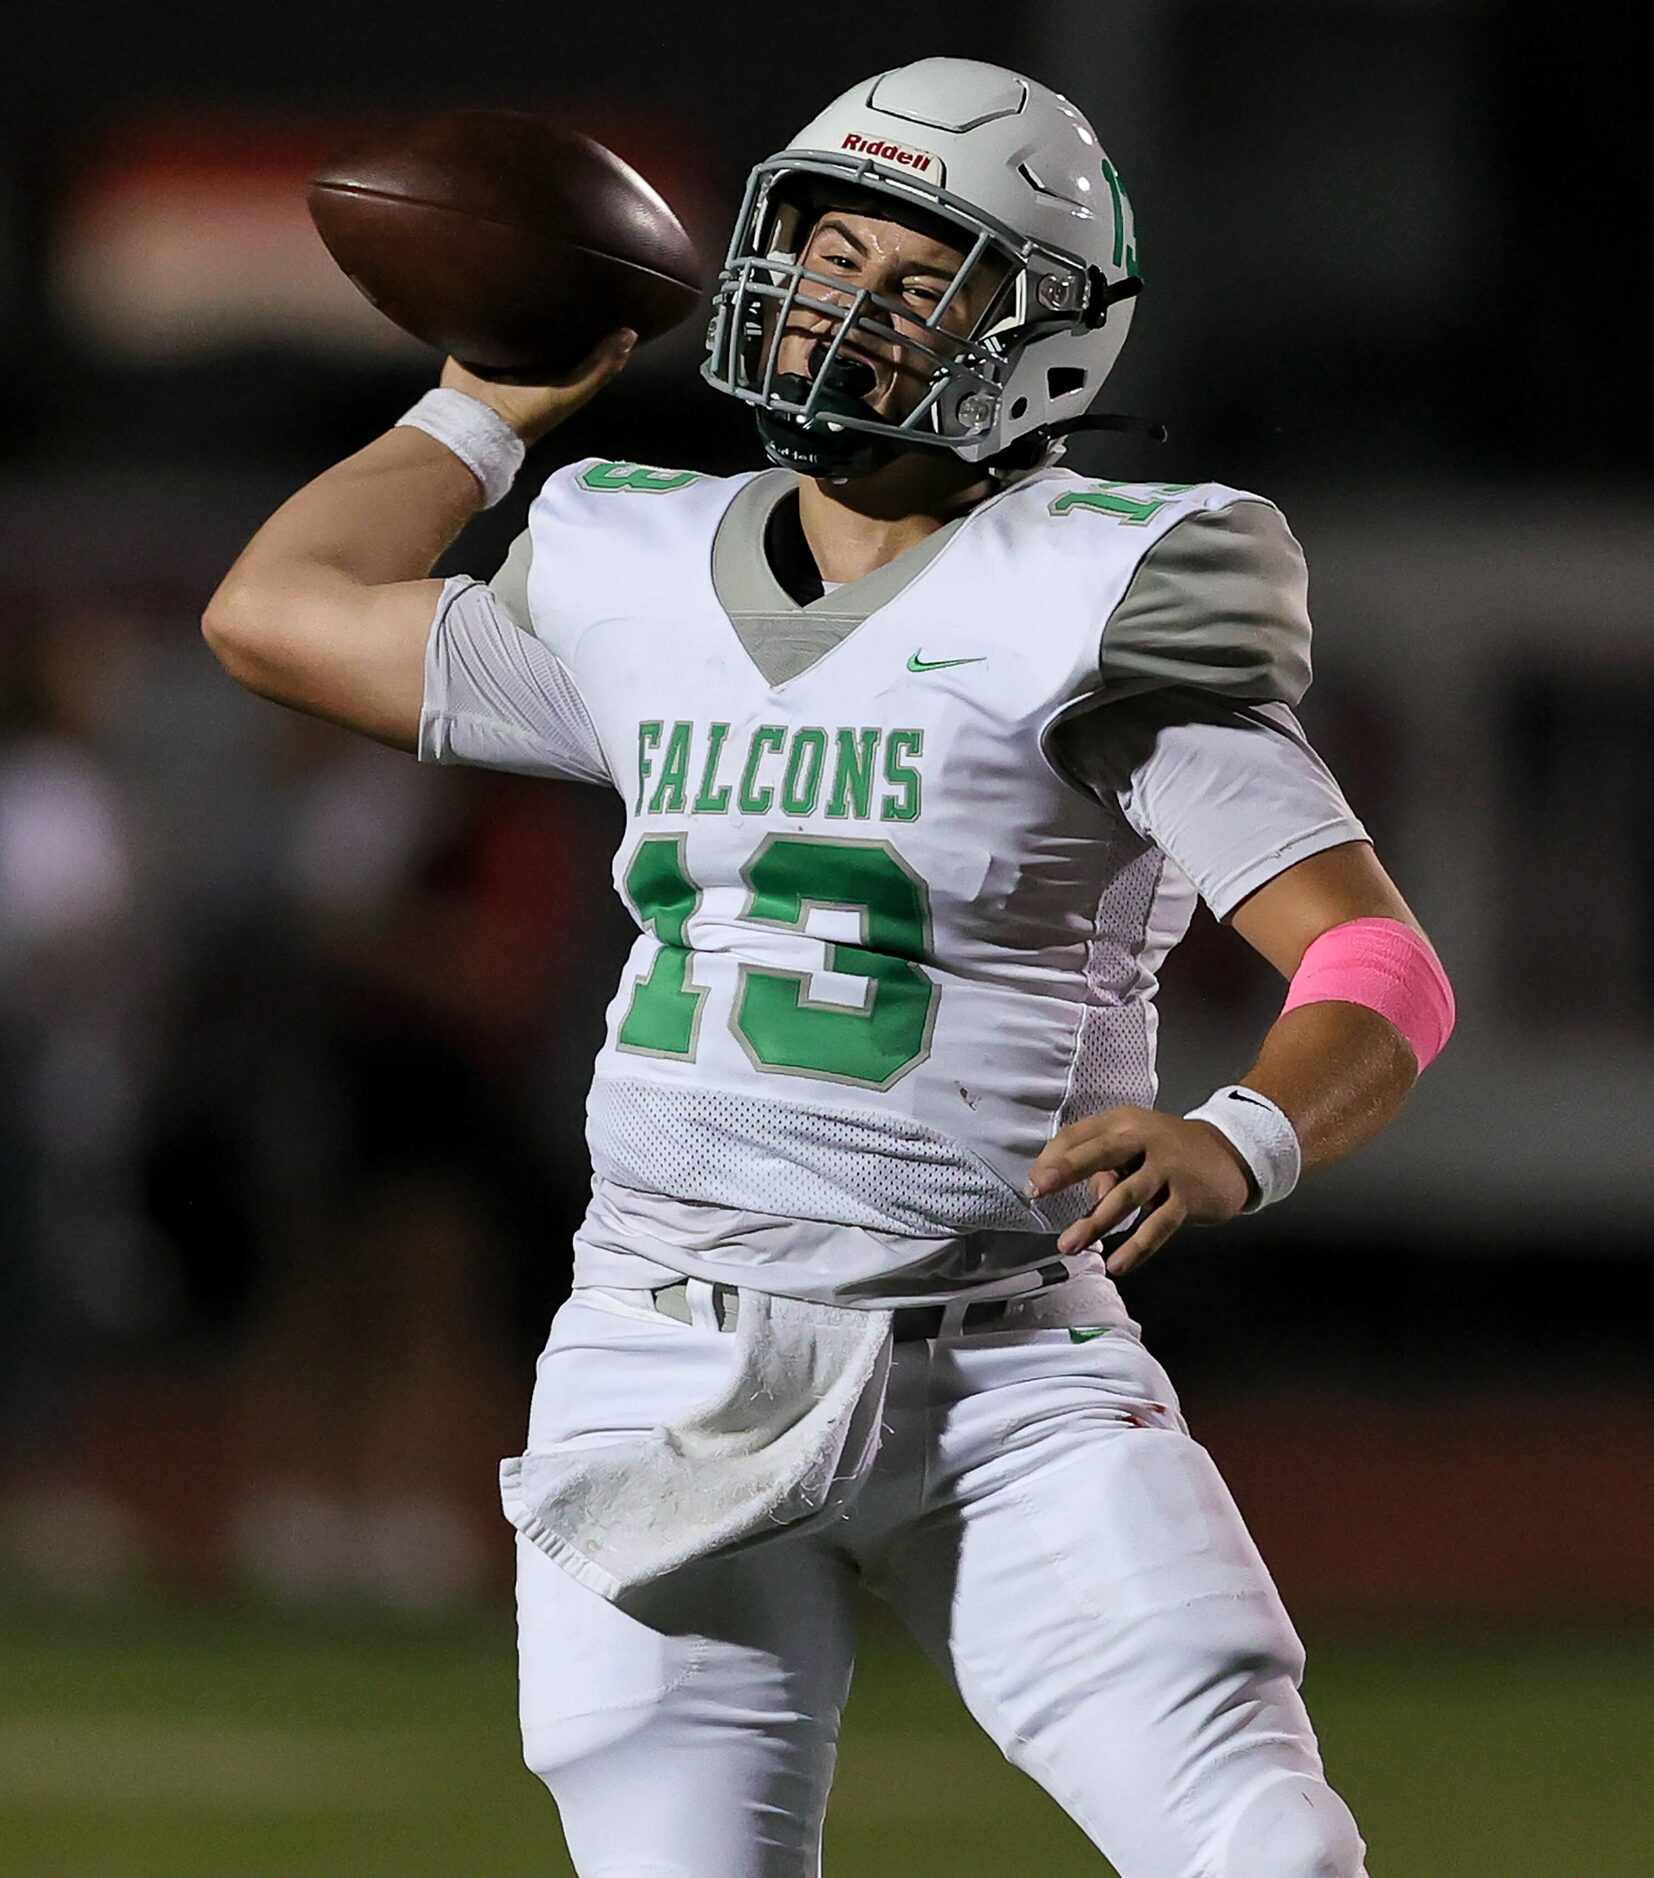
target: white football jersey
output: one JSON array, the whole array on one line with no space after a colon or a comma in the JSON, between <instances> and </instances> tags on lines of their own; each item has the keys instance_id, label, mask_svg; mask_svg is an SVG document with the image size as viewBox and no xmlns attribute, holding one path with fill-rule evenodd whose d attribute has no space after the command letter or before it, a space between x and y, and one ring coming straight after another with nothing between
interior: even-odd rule
<instances>
[{"instance_id":1,"label":"white football jersey","mask_svg":"<svg viewBox=\"0 0 1654 1878\"><path fill-rule=\"evenodd\" d=\"M1285 710L1309 682L1301 558L1274 509L1233 488L1107 484L1052 470L1017 483L875 573L800 606L771 572L764 532L795 479L777 471L728 479L589 460L556 472L534 505L513 611L534 636L484 656L459 626L433 634L422 755L612 781L628 811L613 878L640 929L610 1009L589 1103L589 1143L598 1180L673 1199L905 1235L1048 1233L1085 1209L1084 1193L1033 1203L1022 1192L1029 1164L1057 1128L1113 1103L1153 1104L1156 970L1189 921L1195 890L1153 830L1152 763L1176 768L1183 821L1191 759L1173 734L1216 699L1252 736L1312 767L1311 801L1265 788L1259 828L1237 843L1233 807L1181 857L1221 914L1279 867L1361 832ZM1144 724L1142 698L1182 691L1194 705Z\"/></svg>"}]
</instances>

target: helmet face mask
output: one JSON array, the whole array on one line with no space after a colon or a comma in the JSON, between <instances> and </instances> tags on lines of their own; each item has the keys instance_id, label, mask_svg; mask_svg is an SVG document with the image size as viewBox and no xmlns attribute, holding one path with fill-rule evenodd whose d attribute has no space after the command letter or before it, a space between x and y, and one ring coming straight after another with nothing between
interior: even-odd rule
<instances>
[{"instance_id":1,"label":"helmet face mask","mask_svg":"<svg viewBox=\"0 0 1654 1878\"><path fill-rule=\"evenodd\" d=\"M785 155L760 168L750 222L752 238L744 252L733 250L720 293L714 357L735 396L808 424L827 418L905 447L966 443L983 428L984 398L995 399L1004 382L1009 322L1002 315L1018 258L999 232L943 218L884 189L858 165L794 164ZM886 293L855 285L808 263L808 248L817 219L842 202L946 240L962 257L935 304L924 314ZM926 381L906 412L884 416L823 410L836 363L859 340L863 351L900 354L904 369ZM796 316L803 313L817 329L817 350L806 393L778 382L798 375L781 371L785 340L798 337ZM975 297L992 282L985 306L962 331L949 318L963 297ZM818 185L805 206L789 202L786 187L804 176Z\"/></svg>"},{"instance_id":2,"label":"helmet face mask","mask_svg":"<svg viewBox=\"0 0 1654 1878\"><path fill-rule=\"evenodd\" d=\"M809 474L859 475L911 448L941 448L968 462L984 462L1051 420L1080 414L1111 365L1129 323L1130 306L1108 318L1110 303L1135 290L1124 226L1130 207L1083 119L1066 102L996 67L931 59L856 88L751 175L717 290L703 374L714 387L754 407L770 457ZM809 240L823 214L834 208L902 224L963 257L927 310L809 264ZM897 360L918 394L881 413L855 390L857 354ZM783 346L799 337L801 315L814 341L807 370L783 370ZM882 119L935 147L918 149L881 134Z\"/></svg>"}]
</instances>

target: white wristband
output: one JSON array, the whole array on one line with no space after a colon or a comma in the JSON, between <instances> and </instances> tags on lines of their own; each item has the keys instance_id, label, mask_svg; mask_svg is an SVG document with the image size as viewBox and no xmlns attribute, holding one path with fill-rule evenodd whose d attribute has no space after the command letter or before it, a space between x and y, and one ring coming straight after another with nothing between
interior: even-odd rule
<instances>
[{"instance_id":1,"label":"white wristband","mask_svg":"<svg viewBox=\"0 0 1654 1878\"><path fill-rule=\"evenodd\" d=\"M1285 1198L1294 1188L1301 1174L1301 1147L1289 1118L1272 1100L1249 1088L1233 1084L1216 1090L1202 1105L1186 1114L1185 1119L1207 1122L1225 1136L1249 1168L1258 1194L1243 1210L1251 1212Z\"/></svg>"},{"instance_id":2,"label":"white wristband","mask_svg":"<svg viewBox=\"0 0 1654 1878\"><path fill-rule=\"evenodd\" d=\"M485 509L494 506L508 493L525 459L526 445L505 418L483 402L451 387L427 391L397 422L397 427L417 428L445 446L469 469L482 487Z\"/></svg>"}]
</instances>

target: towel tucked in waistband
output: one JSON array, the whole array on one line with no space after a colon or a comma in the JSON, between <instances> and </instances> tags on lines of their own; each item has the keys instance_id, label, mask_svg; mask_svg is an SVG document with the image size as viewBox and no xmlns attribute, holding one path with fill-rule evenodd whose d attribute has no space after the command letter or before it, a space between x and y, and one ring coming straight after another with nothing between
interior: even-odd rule
<instances>
[{"instance_id":1,"label":"towel tucked in waistband","mask_svg":"<svg viewBox=\"0 0 1654 1878\"><path fill-rule=\"evenodd\" d=\"M529 1540L580 1581L612 1602L700 1558L832 1518L853 1500L875 1457L891 1357L892 1315L740 1289L732 1376L724 1389L671 1423L611 1442L565 1444L502 1462L501 1493L506 1516Z\"/></svg>"}]
</instances>

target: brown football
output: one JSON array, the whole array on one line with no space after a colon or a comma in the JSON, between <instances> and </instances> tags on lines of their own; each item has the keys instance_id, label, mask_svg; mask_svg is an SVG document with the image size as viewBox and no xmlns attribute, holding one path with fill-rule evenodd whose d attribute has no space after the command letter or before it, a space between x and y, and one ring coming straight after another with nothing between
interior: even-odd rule
<instances>
[{"instance_id":1,"label":"brown football","mask_svg":"<svg viewBox=\"0 0 1654 1878\"><path fill-rule=\"evenodd\" d=\"M528 384L565 375L608 333L625 325L647 342L691 316L705 291L702 268L688 236L671 208L641 176L597 142L535 116L506 110L457 110L406 120L341 153L313 178L307 191L310 214L329 252L361 292L395 324L489 378Z\"/></svg>"}]
</instances>

